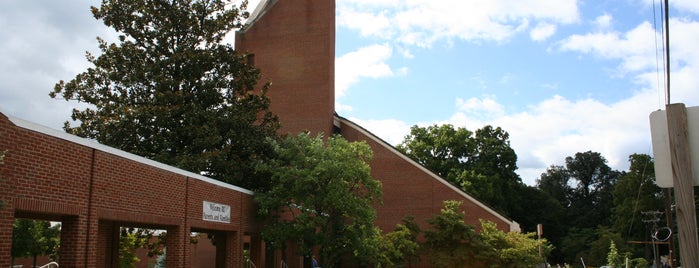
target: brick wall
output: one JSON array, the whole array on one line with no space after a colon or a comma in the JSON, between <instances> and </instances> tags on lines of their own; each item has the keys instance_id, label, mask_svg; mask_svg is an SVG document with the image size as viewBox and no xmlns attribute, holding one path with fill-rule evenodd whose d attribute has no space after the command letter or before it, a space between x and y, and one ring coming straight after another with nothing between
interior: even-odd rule
<instances>
[{"instance_id":1,"label":"brick wall","mask_svg":"<svg viewBox=\"0 0 699 268\"><path fill-rule=\"evenodd\" d=\"M383 205L377 205L377 224L383 231L392 231L399 222L405 217L411 215L415 217L417 223L423 228L428 227L426 220L439 214L445 200L455 200L463 202L462 207L466 214L465 222L475 226L480 226L479 219L489 220L497 224L500 229L507 232L519 228L517 224L500 215L482 203L453 186L399 152L394 148L352 122L343 118L337 118L340 123L341 135L350 141L365 141L370 145L374 153L374 157L371 163L373 177L382 182L383 198Z\"/></svg>"},{"instance_id":2,"label":"brick wall","mask_svg":"<svg viewBox=\"0 0 699 268\"><path fill-rule=\"evenodd\" d=\"M332 133L332 120L335 98L334 89L335 25L335 1L301 0L261 1L262 11L250 28L243 32L237 32L235 45L237 51L254 53L254 65L262 70L262 82L273 82L268 94L272 100L270 109L279 116L282 128L281 133L297 133L301 131Z\"/></svg>"},{"instance_id":3,"label":"brick wall","mask_svg":"<svg viewBox=\"0 0 699 268\"><path fill-rule=\"evenodd\" d=\"M190 260L189 235L192 229L219 233L226 247L219 247L220 267L240 267L242 263L242 233L256 233L259 223L255 222L252 195L250 191L152 161L83 139L0 114L0 150L8 150L4 164L0 168L0 198L7 201L4 209L0 211L0 267L9 267L12 236L12 225L15 217L61 221L62 225L60 261L61 267L102 267L114 264L114 244L119 226L141 227L167 230L168 267L187 267ZM231 209L231 223L218 223L203 220L203 201L229 205Z\"/></svg>"}]
</instances>

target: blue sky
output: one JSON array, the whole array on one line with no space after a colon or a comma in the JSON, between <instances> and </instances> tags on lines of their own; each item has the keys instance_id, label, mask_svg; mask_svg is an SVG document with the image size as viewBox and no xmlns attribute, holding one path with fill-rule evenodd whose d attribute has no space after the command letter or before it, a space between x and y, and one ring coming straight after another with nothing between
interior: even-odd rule
<instances>
[{"instance_id":1,"label":"blue sky","mask_svg":"<svg viewBox=\"0 0 699 268\"><path fill-rule=\"evenodd\" d=\"M664 108L665 96L657 70L663 59L656 58L661 39L653 24L660 26L659 12L654 22L653 10L659 11L659 3L648 0L588 1L564 0L337 0L336 81L336 109L339 114L358 123L393 145L400 143L412 125L451 124L473 130L488 124L502 127L510 133L512 145L518 156L519 175L530 186L549 165L562 165L565 157L587 150L600 152L614 169L628 169L627 158L632 153L652 154L648 116L651 111ZM48 98L48 93L59 79L69 80L89 66L84 56L85 51L97 52L97 35L113 41L114 33L92 18L88 8L99 1L27 1L0 1L0 110L14 116L59 129L77 104ZM671 24L672 101L695 107L699 103L699 0L676 0L670 2ZM259 1L251 1L252 8Z\"/></svg>"}]
</instances>

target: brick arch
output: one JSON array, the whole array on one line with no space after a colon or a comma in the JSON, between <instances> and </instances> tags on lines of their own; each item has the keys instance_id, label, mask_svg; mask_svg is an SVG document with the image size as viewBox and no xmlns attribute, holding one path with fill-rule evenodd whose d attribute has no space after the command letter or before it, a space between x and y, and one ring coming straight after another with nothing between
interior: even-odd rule
<instances>
[{"instance_id":1,"label":"brick arch","mask_svg":"<svg viewBox=\"0 0 699 268\"><path fill-rule=\"evenodd\" d=\"M156 162L84 139L5 115L0 113L0 151L8 150L3 164L0 168L0 199L5 200L5 206L0 212L0 267L9 267L11 259L10 253L14 218L19 217L62 221L60 267L111 267L114 263L110 256L113 251L114 227L125 224L133 226L149 226L167 230L167 267L188 267L189 260L188 237L192 229L201 229L223 234L225 247L217 248L217 267L242 267L242 250L245 234L255 238L259 227L254 217L253 193L248 190ZM214 219L216 212L209 217L204 217L204 208L207 204L227 208L227 219ZM260 257L262 248L259 243L250 250Z\"/></svg>"}]
</instances>

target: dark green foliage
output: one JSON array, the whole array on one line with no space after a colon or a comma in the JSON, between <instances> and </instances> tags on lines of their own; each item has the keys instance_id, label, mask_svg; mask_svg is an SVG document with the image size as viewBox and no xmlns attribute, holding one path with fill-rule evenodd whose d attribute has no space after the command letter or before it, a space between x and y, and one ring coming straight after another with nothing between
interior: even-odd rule
<instances>
[{"instance_id":1,"label":"dark green foliage","mask_svg":"<svg viewBox=\"0 0 699 268\"><path fill-rule=\"evenodd\" d=\"M425 240L422 247L428 254L430 262L436 267L506 267L517 268L532 267L543 262L545 256L552 248L545 239L537 240L534 233L504 232L498 229L495 223L481 220L481 232L476 232L474 227L469 225L464 222L465 213L460 210L461 202L455 201L445 201L440 214L428 220L431 228L423 231ZM542 256L538 255L540 246L542 250Z\"/></svg>"},{"instance_id":2,"label":"dark green foliage","mask_svg":"<svg viewBox=\"0 0 699 268\"><path fill-rule=\"evenodd\" d=\"M151 229L120 227L119 246L119 266L124 268L135 267L137 262L141 261L136 255L136 250L141 248L148 250L147 255L150 257L163 255L165 253L166 233Z\"/></svg>"},{"instance_id":3,"label":"dark green foliage","mask_svg":"<svg viewBox=\"0 0 699 268\"><path fill-rule=\"evenodd\" d=\"M50 222L38 220L16 219L13 228L11 255L13 259L19 257L33 257L33 266L37 265L36 260L36 256L51 255L54 259L60 244L60 225L51 226Z\"/></svg>"},{"instance_id":4,"label":"dark green foliage","mask_svg":"<svg viewBox=\"0 0 699 268\"><path fill-rule=\"evenodd\" d=\"M515 172L517 168L517 157L509 142L509 133L498 127L486 126L473 132L463 128L455 128L451 125L435 125L425 128L413 126L410 133L397 148L402 152L409 156L419 163L441 176L454 185L460 186L463 190L498 210L510 214L514 209L505 197L515 194L515 188L521 184L521 180Z\"/></svg>"},{"instance_id":5,"label":"dark green foliage","mask_svg":"<svg viewBox=\"0 0 699 268\"><path fill-rule=\"evenodd\" d=\"M576 153L574 157L566 157L566 167L571 179L576 183L569 198L570 202L570 207L568 212L567 219L571 221L576 222L576 226L584 228L593 228L599 225L610 225L611 209L613 205L613 198L612 194L616 183L620 175L620 172L614 171L606 164L606 160L599 153L590 151L583 153Z\"/></svg>"},{"instance_id":6,"label":"dark green foliage","mask_svg":"<svg viewBox=\"0 0 699 268\"><path fill-rule=\"evenodd\" d=\"M49 95L88 104L83 110L74 109L71 119L79 121L79 126L71 126L67 121L64 128L67 132L161 162L254 190L265 190L269 183L255 175L254 165L272 151L264 141L265 137L274 135L278 127L277 119L268 111L269 101L264 92L254 93L250 91L260 78L259 70L247 64L247 56L236 52L230 45L222 43L223 37L231 31L241 27L241 19L246 18L245 1L239 7L220 0L104 0L100 8L92 7L94 16L119 33L120 41L114 45L99 39L101 54L98 58L88 53L87 58L94 66L67 82L60 81Z\"/></svg>"},{"instance_id":7,"label":"dark green foliage","mask_svg":"<svg viewBox=\"0 0 699 268\"><path fill-rule=\"evenodd\" d=\"M614 197L614 207L612 210L612 228L629 240L641 241L645 241L649 239L649 232L642 222L643 218L640 212L647 211L664 211L663 194L663 190L655 185L654 166L653 161L648 155L638 154L629 155L630 167L628 172L623 174L616 185L613 195Z\"/></svg>"},{"instance_id":8,"label":"dark green foliage","mask_svg":"<svg viewBox=\"0 0 699 268\"><path fill-rule=\"evenodd\" d=\"M555 198L565 210L559 217L564 223L554 227L555 233L545 232L545 236L558 246L551 260L555 263L574 263L582 257L589 259L590 265L604 265L605 263L597 260L604 260L608 254L610 241L614 242L619 254L628 254L632 257L645 256L643 246L629 246L628 241L649 241L648 230L642 221L641 211L663 211L662 192L654 183L653 162L649 155L634 154L629 157L630 167L628 172L614 171L606 165L606 160L598 153L588 151L566 158L566 166L551 166L537 182L537 187Z\"/></svg>"},{"instance_id":9,"label":"dark green foliage","mask_svg":"<svg viewBox=\"0 0 699 268\"><path fill-rule=\"evenodd\" d=\"M473 266L484 260L482 252L486 251L485 244L479 238L474 227L465 223L464 220L465 213L460 209L461 202L455 201L444 201L444 207L439 214L427 221L433 229L423 230L425 239L424 248L428 253L430 262L436 267L456 267Z\"/></svg>"},{"instance_id":10,"label":"dark green foliage","mask_svg":"<svg viewBox=\"0 0 699 268\"><path fill-rule=\"evenodd\" d=\"M373 206L381 201L381 183L371 177L369 164L374 154L365 142L349 142L338 135L330 137L324 142L323 136L312 137L305 132L295 136L290 136L279 143L272 141L277 156L272 160L261 164L258 170L271 176L272 186L268 192L255 194L255 200L259 207L258 212L269 219L262 232L262 236L270 247L280 249L287 242L294 242L298 247L297 255L310 256L314 248L319 249L321 266L334 267L342 257L351 256L360 263L376 263L378 256L379 231L373 226L376 215Z\"/></svg>"},{"instance_id":11,"label":"dark green foliage","mask_svg":"<svg viewBox=\"0 0 699 268\"><path fill-rule=\"evenodd\" d=\"M398 224L393 231L384 235L382 239L384 242L380 250L386 258L385 265L387 267L410 267L410 264L418 259L418 252L419 246L418 236L420 232L419 226L414 221L414 217L408 217L404 219L402 224Z\"/></svg>"},{"instance_id":12,"label":"dark green foliage","mask_svg":"<svg viewBox=\"0 0 699 268\"><path fill-rule=\"evenodd\" d=\"M505 233L497 228L496 224L481 219L481 230L479 237L485 245L485 251L481 253L481 258L485 257L485 266L495 268L507 267L512 268L525 268L534 267L544 262L544 258L552 248L544 238L540 240L536 238L536 233L509 232Z\"/></svg>"}]
</instances>

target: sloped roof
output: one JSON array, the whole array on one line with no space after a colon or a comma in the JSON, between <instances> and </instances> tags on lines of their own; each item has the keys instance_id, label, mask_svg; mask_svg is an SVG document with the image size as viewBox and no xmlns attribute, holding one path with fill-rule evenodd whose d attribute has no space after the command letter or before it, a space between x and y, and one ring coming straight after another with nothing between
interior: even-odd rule
<instances>
[{"instance_id":1,"label":"sloped roof","mask_svg":"<svg viewBox=\"0 0 699 268\"><path fill-rule=\"evenodd\" d=\"M415 161L406 155L399 151L393 146L357 124L345 118L335 114L335 125L342 124L339 126L347 126L361 133L383 147L391 152L398 157L416 167L433 178L438 182L448 187L463 197L504 222L508 223L511 231L522 231L518 223L502 215L477 199L464 192L463 190L451 184L443 178Z\"/></svg>"},{"instance_id":2,"label":"sloped roof","mask_svg":"<svg viewBox=\"0 0 699 268\"><path fill-rule=\"evenodd\" d=\"M100 151L125 158L129 160L188 177L219 186L253 196L253 191L246 189L220 181L198 174L168 165L108 146L98 143L97 141L83 138L60 131L12 116L0 111L0 115L5 115L10 121L18 127L64 140Z\"/></svg>"},{"instance_id":3,"label":"sloped roof","mask_svg":"<svg viewBox=\"0 0 699 268\"><path fill-rule=\"evenodd\" d=\"M260 18L275 5L278 0L261 0L256 7L247 20L246 24L249 26L253 25L256 21Z\"/></svg>"}]
</instances>

